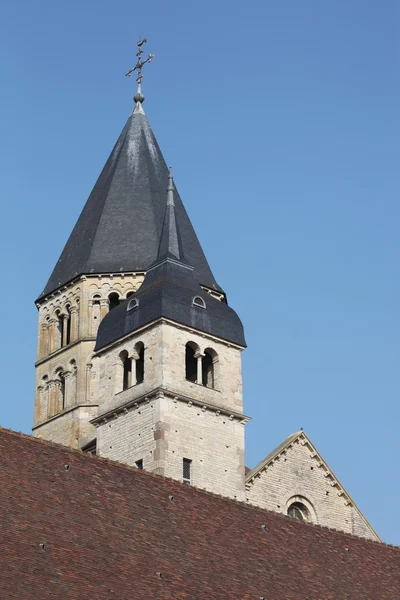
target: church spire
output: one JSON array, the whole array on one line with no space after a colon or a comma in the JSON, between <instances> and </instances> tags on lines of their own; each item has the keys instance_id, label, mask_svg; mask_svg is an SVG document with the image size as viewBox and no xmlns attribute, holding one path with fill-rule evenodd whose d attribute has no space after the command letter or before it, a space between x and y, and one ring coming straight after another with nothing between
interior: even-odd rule
<instances>
[{"instance_id":1,"label":"church spire","mask_svg":"<svg viewBox=\"0 0 400 600\"><path fill-rule=\"evenodd\" d=\"M169 171L141 104L144 98L136 96L136 106L129 118L96 183L39 300L80 276L94 276L101 274L143 272L158 259L159 253L164 247L161 237L166 210L165 197L167 182L171 182ZM223 293L212 273L177 190L172 182L173 211L169 209L171 223L175 222L178 231L173 252L178 252L195 270L197 279L204 287ZM139 55L138 63L131 71L138 70L138 85L141 85L143 63ZM172 244L172 234L168 243Z\"/></svg>"},{"instance_id":2,"label":"church spire","mask_svg":"<svg viewBox=\"0 0 400 600\"><path fill-rule=\"evenodd\" d=\"M168 178L167 199L167 203L158 251L157 262L169 257L179 260L183 260L183 253L181 240L176 218L174 196L174 185L171 167L170 167Z\"/></svg>"}]
</instances>

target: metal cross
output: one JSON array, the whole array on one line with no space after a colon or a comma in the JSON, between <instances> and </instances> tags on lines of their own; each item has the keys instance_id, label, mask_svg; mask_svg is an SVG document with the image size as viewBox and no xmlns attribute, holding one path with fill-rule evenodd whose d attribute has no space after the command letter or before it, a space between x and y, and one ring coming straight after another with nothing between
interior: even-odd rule
<instances>
[{"instance_id":1,"label":"metal cross","mask_svg":"<svg viewBox=\"0 0 400 600\"><path fill-rule=\"evenodd\" d=\"M150 62L154 58L154 54L149 54L147 59L143 60L141 58L143 51L142 47L147 41L146 37L144 39L137 42L138 50L136 54L138 58L136 65L132 68L127 71L126 76L130 76L136 70L138 73L136 80L140 86L143 77L142 73L142 69L145 64Z\"/></svg>"}]
</instances>

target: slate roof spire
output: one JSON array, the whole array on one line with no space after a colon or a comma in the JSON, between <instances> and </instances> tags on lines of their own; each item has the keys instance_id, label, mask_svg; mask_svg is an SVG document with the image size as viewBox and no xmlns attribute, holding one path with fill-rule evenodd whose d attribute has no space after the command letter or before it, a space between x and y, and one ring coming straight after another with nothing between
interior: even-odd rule
<instances>
[{"instance_id":1,"label":"slate roof spire","mask_svg":"<svg viewBox=\"0 0 400 600\"><path fill-rule=\"evenodd\" d=\"M168 257L171 257L181 261L185 262L180 235L176 218L174 196L174 184L171 167L168 176L167 203L164 220L158 252L157 261L160 261Z\"/></svg>"},{"instance_id":2,"label":"slate roof spire","mask_svg":"<svg viewBox=\"0 0 400 600\"><path fill-rule=\"evenodd\" d=\"M139 100L126 123L91 193L39 300L81 275L145 271L157 260L160 249L164 247L161 238L165 213L165 193L170 177L168 168ZM173 210L169 211L179 233L174 251L178 251L194 269L196 280L203 286L222 292L212 273L175 185L173 191ZM169 243L173 240L172 234Z\"/></svg>"},{"instance_id":3,"label":"slate roof spire","mask_svg":"<svg viewBox=\"0 0 400 600\"><path fill-rule=\"evenodd\" d=\"M191 247L184 246L180 223L177 217L175 201L175 191L171 168L168 174L167 200L165 204L164 217L157 257L148 267L144 281L137 291L126 300L107 314L101 322L97 334L95 352L113 343L128 334L144 326L163 318L215 336L243 347L246 347L243 326L237 314L227 303L225 298L220 300L207 293L202 287L198 272L185 251ZM201 309L194 303L195 299L202 301Z\"/></svg>"}]
</instances>

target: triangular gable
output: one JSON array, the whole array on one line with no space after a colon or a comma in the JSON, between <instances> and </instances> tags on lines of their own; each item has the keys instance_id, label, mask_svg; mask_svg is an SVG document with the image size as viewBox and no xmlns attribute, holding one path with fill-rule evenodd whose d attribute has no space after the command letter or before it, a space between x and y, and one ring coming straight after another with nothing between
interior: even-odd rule
<instances>
[{"instance_id":1,"label":"triangular gable","mask_svg":"<svg viewBox=\"0 0 400 600\"><path fill-rule=\"evenodd\" d=\"M338 496L342 498L345 505L353 507L372 535L375 539L380 540L380 538L357 506L353 499L340 482L304 431L302 430L291 435L273 450L270 454L247 473L245 477L246 489L249 490L256 479L269 469L273 468L275 462L286 456L288 452L295 444L299 444L309 450L311 459L315 462L316 467L323 470L324 476L329 482L331 487L335 489Z\"/></svg>"}]
</instances>

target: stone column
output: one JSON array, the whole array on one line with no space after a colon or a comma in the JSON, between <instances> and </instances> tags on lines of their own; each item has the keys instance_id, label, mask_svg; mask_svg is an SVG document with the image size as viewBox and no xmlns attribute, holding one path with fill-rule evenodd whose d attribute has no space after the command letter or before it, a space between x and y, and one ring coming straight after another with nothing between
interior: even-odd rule
<instances>
[{"instance_id":1,"label":"stone column","mask_svg":"<svg viewBox=\"0 0 400 600\"><path fill-rule=\"evenodd\" d=\"M38 386L37 390L37 394L36 398L35 407L34 421L35 425L42 420L41 416L43 411L43 393L44 387L42 386Z\"/></svg>"},{"instance_id":2,"label":"stone column","mask_svg":"<svg viewBox=\"0 0 400 600\"><path fill-rule=\"evenodd\" d=\"M133 386L136 385L137 381L137 371L136 366L137 368L136 362L139 358L139 354L135 351L134 350L130 359L131 361L131 370L129 386Z\"/></svg>"},{"instance_id":3,"label":"stone column","mask_svg":"<svg viewBox=\"0 0 400 600\"><path fill-rule=\"evenodd\" d=\"M62 334L61 347L63 347L67 345L67 337L68 321L69 315L62 315L63 323Z\"/></svg>"},{"instance_id":4,"label":"stone column","mask_svg":"<svg viewBox=\"0 0 400 600\"><path fill-rule=\"evenodd\" d=\"M63 373L64 377L64 409L68 408L72 403L71 402L70 394L71 390L70 388L72 372L71 371L67 371Z\"/></svg>"},{"instance_id":5,"label":"stone column","mask_svg":"<svg viewBox=\"0 0 400 600\"><path fill-rule=\"evenodd\" d=\"M49 353L51 353L55 351L55 327L57 322L54 318L49 321Z\"/></svg>"},{"instance_id":6,"label":"stone column","mask_svg":"<svg viewBox=\"0 0 400 600\"><path fill-rule=\"evenodd\" d=\"M39 354L40 354L39 358L43 358L45 357L47 353L48 333L48 326L46 322L45 322L41 324L40 335L40 350Z\"/></svg>"},{"instance_id":7,"label":"stone column","mask_svg":"<svg viewBox=\"0 0 400 600\"><path fill-rule=\"evenodd\" d=\"M48 413L48 418L53 417L56 411L57 393L57 386L55 381L50 381L48 384L49 392Z\"/></svg>"},{"instance_id":8,"label":"stone column","mask_svg":"<svg viewBox=\"0 0 400 600\"><path fill-rule=\"evenodd\" d=\"M109 310L109 300L107 299L101 299L100 302L100 320L101 320L108 314Z\"/></svg>"},{"instance_id":9,"label":"stone column","mask_svg":"<svg viewBox=\"0 0 400 600\"><path fill-rule=\"evenodd\" d=\"M86 367L86 402L90 404L91 396L91 378L92 364L87 364Z\"/></svg>"},{"instance_id":10,"label":"stone column","mask_svg":"<svg viewBox=\"0 0 400 600\"><path fill-rule=\"evenodd\" d=\"M122 359L117 359L117 361L114 365L114 366L113 370L115 379L114 380L114 394L116 394L122 391L123 389L124 366L122 361L120 360Z\"/></svg>"},{"instance_id":11,"label":"stone column","mask_svg":"<svg viewBox=\"0 0 400 600\"><path fill-rule=\"evenodd\" d=\"M204 355L200 352L196 352L193 357L197 359L197 378L196 383L201 385L203 384L202 371L202 359Z\"/></svg>"},{"instance_id":12,"label":"stone column","mask_svg":"<svg viewBox=\"0 0 400 600\"><path fill-rule=\"evenodd\" d=\"M74 306L73 305L70 309L70 317L71 321L70 334L70 341L71 343L75 341L78 337L77 325L78 321L78 307Z\"/></svg>"}]
</instances>

